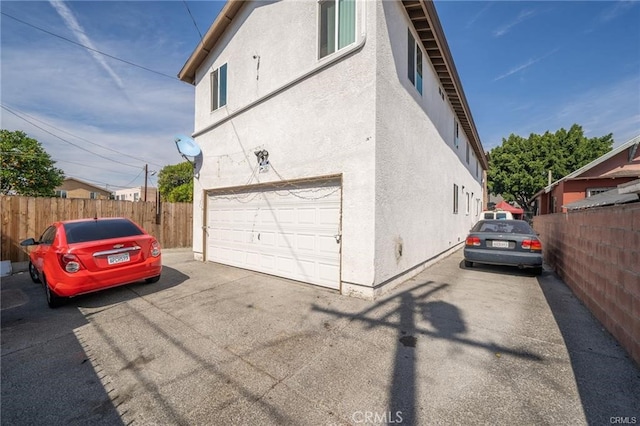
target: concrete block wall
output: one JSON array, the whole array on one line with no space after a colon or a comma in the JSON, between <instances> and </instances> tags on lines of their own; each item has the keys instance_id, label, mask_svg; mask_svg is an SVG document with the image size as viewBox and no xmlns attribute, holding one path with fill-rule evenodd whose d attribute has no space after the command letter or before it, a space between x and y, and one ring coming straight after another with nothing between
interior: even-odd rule
<instances>
[{"instance_id":1,"label":"concrete block wall","mask_svg":"<svg viewBox=\"0 0 640 426\"><path fill-rule=\"evenodd\" d=\"M545 260L567 284L574 293L629 353L636 363L640 366L640 202L625 205L595 208L578 211L537 216L534 219L534 228L540 235L542 241Z\"/></svg>"}]
</instances>

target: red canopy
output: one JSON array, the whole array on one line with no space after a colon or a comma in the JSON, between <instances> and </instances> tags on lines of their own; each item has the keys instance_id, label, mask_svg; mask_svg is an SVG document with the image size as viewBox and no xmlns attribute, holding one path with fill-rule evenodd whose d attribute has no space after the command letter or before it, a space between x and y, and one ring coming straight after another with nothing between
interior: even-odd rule
<instances>
[{"instance_id":1,"label":"red canopy","mask_svg":"<svg viewBox=\"0 0 640 426\"><path fill-rule=\"evenodd\" d=\"M502 201L494 206L497 211L498 209L511 212L513 214L517 214L521 215L524 213L523 209L515 207L512 206L505 201Z\"/></svg>"}]
</instances>

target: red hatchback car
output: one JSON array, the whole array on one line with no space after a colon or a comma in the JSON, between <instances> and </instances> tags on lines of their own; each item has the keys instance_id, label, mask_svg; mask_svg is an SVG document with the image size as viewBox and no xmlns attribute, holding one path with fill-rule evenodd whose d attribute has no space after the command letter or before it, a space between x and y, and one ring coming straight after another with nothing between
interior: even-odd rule
<instances>
[{"instance_id":1,"label":"red hatchback car","mask_svg":"<svg viewBox=\"0 0 640 426\"><path fill-rule=\"evenodd\" d=\"M29 271L32 281L42 283L45 290L48 304L52 308L59 306L66 298L143 280L149 283L157 282L160 278L162 267L160 246L157 240L128 218L95 218L58 222L54 223L45 230L39 240L30 238L21 242L23 246L37 246L30 253Z\"/></svg>"}]
</instances>

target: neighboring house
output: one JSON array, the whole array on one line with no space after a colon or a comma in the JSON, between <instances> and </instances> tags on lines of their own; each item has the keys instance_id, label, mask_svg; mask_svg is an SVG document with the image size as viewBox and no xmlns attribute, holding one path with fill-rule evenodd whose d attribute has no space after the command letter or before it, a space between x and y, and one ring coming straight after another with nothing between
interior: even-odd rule
<instances>
[{"instance_id":1,"label":"neighboring house","mask_svg":"<svg viewBox=\"0 0 640 426\"><path fill-rule=\"evenodd\" d=\"M61 186L55 188L56 197L64 198L99 199L108 199L112 197L112 192L104 188L88 183L76 178L65 178Z\"/></svg>"},{"instance_id":2,"label":"neighboring house","mask_svg":"<svg viewBox=\"0 0 640 426\"><path fill-rule=\"evenodd\" d=\"M563 207L570 211L594 208L608 206L640 202L640 178L629 182L618 185L617 187L611 190L597 194L587 198L567 204L563 205Z\"/></svg>"},{"instance_id":3,"label":"neighboring house","mask_svg":"<svg viewBox=\"0 0 640 426\"><path fill-rule=\"evenodd\" d=\"M640 135L639 135L563 178L549 185L534 195L531 202L536 215L555 213L566 211L565 205L614 189L620 185L638 179L640 175Z\"/></svg>"},{"instance_id":4,"label":"neighboring house","mask_svg":"<svg viewBox=\"0 0 640 426\"><path fill-rule=\"evenodd\" d=\"M141 187L136 187L117 190L115 192L115 200L132 201L142 201L155 202L157 199L157 188L153 187L147 187L147 192L146 201L144 196L145 192L145 186L139 186Z\"/></svg>"},{"instance_id":5,"label":"neighboring house","mask_svg":"<svg viewBox=\"0 0 640 426\"><path fill-rule=\"evenodd\" d=\"M193 248L195 259L222 263L340 290L344 294L370 298L420 272L427 264L460 247L486 201L484 185L487 160L433 4L427 1L356 1L350 0L257 2L229 0L178 75L181 80L195 85L195 138L203 153L196 159Z\"/></svg>"}]
</instances>

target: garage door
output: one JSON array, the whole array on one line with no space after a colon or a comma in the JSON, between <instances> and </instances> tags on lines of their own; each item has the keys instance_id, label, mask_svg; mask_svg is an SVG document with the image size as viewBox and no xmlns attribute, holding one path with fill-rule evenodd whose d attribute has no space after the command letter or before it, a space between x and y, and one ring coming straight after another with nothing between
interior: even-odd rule
<instances>
[{"instance_id":1,"label":"garage door","mask_svg":"<svg viewBox=\"0 0 640 426\"><path fill-rule=\"evenodd\" d=\"M209 195L207 202L207 260L275 275L339 290L340 276L340 231L341 191L338 183L318 185L290 185L286 187L257 189L236 193L218 193Z\"/></svg>"}]
</instances>

